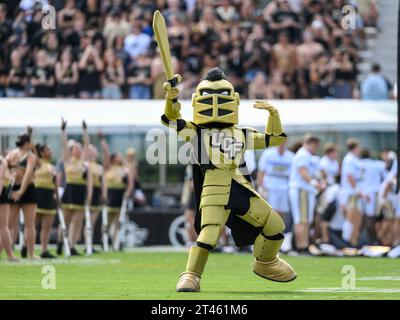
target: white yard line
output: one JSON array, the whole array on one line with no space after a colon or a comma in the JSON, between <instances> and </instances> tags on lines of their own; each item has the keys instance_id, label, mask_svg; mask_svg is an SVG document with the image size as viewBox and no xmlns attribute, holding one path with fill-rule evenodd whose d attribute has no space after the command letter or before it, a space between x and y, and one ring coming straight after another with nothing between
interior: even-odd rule
<instances>
[{"instance_id":1,"label":"white yard line","mask_svg":"<svg viewBox=\"0 0 400 320\"><path fill-rule=\"evenodd\" d=\"M335 287L325 288L321 287L323 288L309 288L300 290L296 290L293 292L298 292L319 293L400 293L400 288L377 288L361 287L354 289L347 290L340 287Z\"/></svg>"},{"instance_id":2,"label":"white yard line","mask_svg":"<svg viewBox=\"0 0 400 320\"><path fill-rule=\"evenodd\" d=\"M400 276L373 276L369 277L365 277L357 278L357 282L358 280L365 281L400 281Z\"/></svg>"},{"instance_id":3,"label":"white yard line","mask_svg":"<svg viewBox=\"0 0 400 320\"><path fill-rule=\"evenodd\" d=\"M18 263L5 261L0 263L0 265L6 265L15 267L31 265L43 265L64 264L68 264L91 265L114 264L118 264L122 262L122 260L116 259L108 259L92 258L86 257L88 258L79 258L65 259L65 258L46 260L48 259L36 260L22 260Z\"/></svg>"}]
</instances>

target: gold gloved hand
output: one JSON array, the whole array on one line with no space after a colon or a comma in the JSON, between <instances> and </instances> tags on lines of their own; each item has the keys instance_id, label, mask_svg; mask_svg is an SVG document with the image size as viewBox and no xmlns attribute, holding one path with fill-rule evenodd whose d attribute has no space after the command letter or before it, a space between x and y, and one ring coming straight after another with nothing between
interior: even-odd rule
<instances>
[{"instance_id":1,"label":"gold gloved hand","mask_svg":"<svg viewBox=\"0 0 400 320\"><path fill-rule=\"evenodd\" d=\"M163 85L164 90L165 90L166 94L165 96L167 100L174 100L178 98L180 93L179 89L176 87L170 87L166 86L166 84L171 85L167 82L166 81ZM168 89L164 89L167 87Z\"/></svg>"},{"instance_id":2,"label":"gold gloved hand","mask_svg":"<svg viewBox=\"0 0 400 320\"><path fill-rule=\"evenodd\" d=\"M258 109L262 109L267 110L270 114L270 115L274 116L274 115L278 114L278 110L273 106L266 100L256 100L253 105L254 108Z\"/></svg>"},{"instance_id":3,"label":"gold gloved hand","mask_svg":"<svg viewBox=\"0 0 400 320\"><path fill-rule=\"evenodd\" d=\"M170 121L175 121L180 118L181 118L180 110L181 108L181 104L177 100L179 96L180 91L179 90L176 86L171 86L171 83L167 81L163 83L163 88L166 93L165 98L166 96L166 103L164 111L164 113ZM174 76L178 79L178 82L180 82L181 78L179 74Z\"/></svg>"},{"instance_id":4,"label":"gold gloved hand","mask_svg":"<svg viewBox=\"0 0 400 320\"><path fill-rule=\"evenodd\" d=\"M268 111L270 115L268 119L267 124L265 131L266 134L274 136L278 136L282 134L283 133L283 129L280 118L278 110L267 101L265 100L256 100L254 104L253 103L254 108L259 109L263 109Z\"/></svg>"}]
</instances>

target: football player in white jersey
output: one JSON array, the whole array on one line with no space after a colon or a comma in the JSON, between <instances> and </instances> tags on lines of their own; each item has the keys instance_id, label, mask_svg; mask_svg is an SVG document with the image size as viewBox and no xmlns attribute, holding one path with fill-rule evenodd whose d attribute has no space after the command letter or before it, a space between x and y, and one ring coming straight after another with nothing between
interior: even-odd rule
<instances>
[{"instance_id":1,"label":"football player in white jersey","mask_svg":"<svg viewBox=\"0 0 400 320\"><path fill-rule=\"evenodd\" d=\"M383 215L382 221L378 226L378 232L377 230L378 237L383 245L393 246L400 245L400 194L396 195L397 159L395 152L384 152L382 154L382 158L386 164L387 174L380 187L379 196L379 210Z\"/></svg>"},{"instance_id":2,"label":"football player in white jersey","mask_svg":"<svg viewBox=\"0 0 400 320\"><path fill-rule=\"evenodd\" d=\"M336 183L336 178L339 174L339 169L338 154L337 147L332 143L328 143L324 145L324 156L320 160L318 165L319 169L319 173L321 178L325 183L328 187ZM328 204L327 199L327 189L318 196L317 203L317 212L321 215L326 208ZM320 228L322 238L322 242L329 242L328 232L329 226L329 222L322 218L323 219L317 219L318 224ZM317 216L318 218L321 216Z\"/></svg>"},{"instance_id":3,"label":"football player in white jersey","mask_svg":"<svg viewBox=\"0 0 400 320\"><path fill-rule=\"evenodd\" d=\"M339 174L339 170L338 153L337 148L334 144L330 143L327 143L324 147L324 155L321 159L319 165L319 169L321 173L322 178L324 179L327 185L331 185L335 183L335 177Z\"/></svg>"},{"instance_id":4,"label":"football player in white jersey","mask_svg":"<svg viewBox=\"0 0 400 320\"><path fill-rule=\"evenodd\" d=\"M294 154L287 149L287 144L286 142L277 147L273 147L264 151L261 156L258 163L257 184L265 198L275 209L281 216L286 226L285 234L285 240L282 246L282 251L289 251L291 248L291 240L292 236L291 232L292 226L289 206L288 189L288 183L290 171Z\"/></svg>"},{"instance_id":5,"label":"football player in white jersey","mask_svg":"<svg viewBox=\"0 0 400 320\"><path fill-rule=\"evenodd\" d=\"M339 202L345 212L346 220L343 227L343 238L354 246L356 247L358 244L361 226L362 225L361 204L361 195L359 187L361 179L361 167L359 159L361 149L359 141L351 138L346 141L348 152L344 158L342 163L341 174L341 187L339 199Z\"/></svg>"},{"instance_id":6,"label":"football player in white jersey","mask_svg":"<svg viewBox=\"0 0 400 320\"><path fill-rule=\"evenodd\" d=\"M319 138L311 135L306 135L304 139L304 145L298 150L293 159L289 180L289 197L293 219L297 251L301 253L308 253L309 237L309 226L313 220L317 192L324 189L325 185L316 179L318 172L318 163L315 158L320 142Z\"/></svg>"},{"instance_id":7,"label":"football player in white jersey","mask_svg":"<svg viewBox=\"0 0 400 320\"><path fill-rule=\"evenodd\" d=\"M393 234L394 234L392 246L394 247L396 246L400 246L400 191L396 196L395 216L395 220L393 226ZM396 182L396 180L394 177L394 182Z\"/></svg>"},{"instance_id":8,"label":"football player in white jersey","mask_svg":"<svg viewBox=\"0 0 400 320\"><path fill-rule=\"evenodd\" d=\"M341 249L349 245L342 239L342 232L343 226L345 219L341 206L338 204L340 188L340 177L336 175L335 179L334 184L329 185L324 192L325 196L325 206L321 210L321 218L324 223L326 227L321 229L322 235L323 244L329 244L333 245L336 249ZM324 248L321 244L320 249Z\"/></svg>"},{"instance_id":9,"label":"football player in white jersey","mask_svg":"<svg viewBox=\"0 0 400 320\"><path fill-rule=\"evenodd\" d=\"M378 214L378 195L380 186L386 175L386 165L384 161L371 159L369 149L364 149L361 153L361 158L359 162L361 167L361 180L359 186L362 195L361 204L364 223L369 239L368 238L370 244L374 244L378 238L376 238L375 225Z\"/></svg>"}]
</instances>

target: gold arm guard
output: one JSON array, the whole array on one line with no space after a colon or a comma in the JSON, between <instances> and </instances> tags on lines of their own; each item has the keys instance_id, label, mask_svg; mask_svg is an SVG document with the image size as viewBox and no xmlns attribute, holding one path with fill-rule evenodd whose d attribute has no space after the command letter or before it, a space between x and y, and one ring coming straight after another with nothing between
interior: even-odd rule
<instances>
[{"instance_id":1,"label":"gold arm guard","mask_svg":"<svg viewBox=\"0 0 400 320\"><path fill-rule=\"evenodd\" d=\"M283 133L283 129L279 114L279 113L280 112L276 111L269 115L266 127L265 133L272 136L278 136L282 134Z\"/></svg>"},{"instance_id":2,"label":"gold arm guard","mask_svg":"<svg viewBox=\"0 0 400 320\"><path fill-rule=\"evenodd\" d=\"M270 114L268 119L266 128L265 133L270 136L269 141L269 146L278 146L285 142L287 139L286 135L284 133L282 125L279 114L280 113L276 110Z\"/></svg>"}]
</instances>

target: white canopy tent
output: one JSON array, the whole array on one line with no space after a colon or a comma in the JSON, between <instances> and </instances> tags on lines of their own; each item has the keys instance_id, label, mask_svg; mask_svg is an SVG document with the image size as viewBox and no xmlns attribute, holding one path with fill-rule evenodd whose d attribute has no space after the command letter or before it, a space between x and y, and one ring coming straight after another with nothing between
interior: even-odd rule
<instances>
[{"instance_id":1,"label":"white canopy tent","mask_svg":"<svg viewBox=\"0 0 400 320\"><path fill-rule=\"evenodd\" d=\"M29 124L42 132L58 130L61 117L67 119L70 130L78 130L83 119L87 120L91 129L112 133L123 132L143 132L150 128L161 127L160 119L164 106L164 102L159 100L91 100L69 99L37 99L31 98L19 99L5 98L0 100L0 134L6 134L7 132L20 131ZM309 131L329 131L333 132L344 131L372 131L395 132L397 122L395 101L369 102L354 100L279 100L270 102L279 109L286 132ZM242 100L240 107L240 125L253 127L263 129L267 118L267 111L253 109L251 100ZM190 120L192 116L191 101L186 100L182 102L182 117Z\"/></svg>"}]
</instances>

